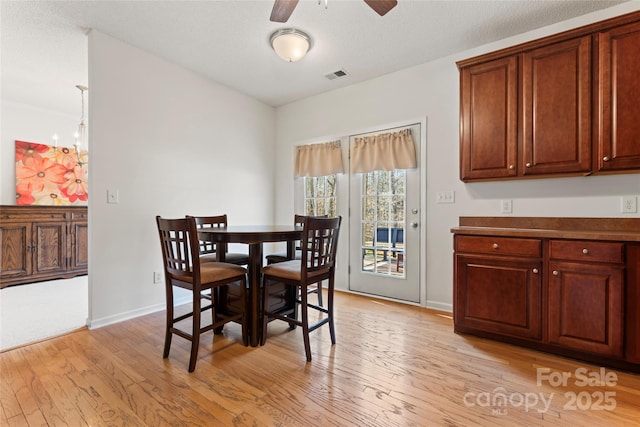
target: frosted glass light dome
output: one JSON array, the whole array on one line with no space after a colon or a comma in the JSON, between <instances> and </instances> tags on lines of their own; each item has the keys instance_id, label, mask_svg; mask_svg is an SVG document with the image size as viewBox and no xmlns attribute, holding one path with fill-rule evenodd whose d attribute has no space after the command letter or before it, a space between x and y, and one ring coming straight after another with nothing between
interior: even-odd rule
<instances>
[{"instance_id":1,"label":"frosted glass light dome","mask_svg":"<svg viewBox=\"0 0 640 427\"><path fill-rule=\"evenodd\" d=\"M303 58L309 50L311 46L311 38L305 33L299 30L291 28L292 29L281 29L273 33L270 38L271 46L279 57L288 62L295 62Z\"/></svg>"}]
</instances>

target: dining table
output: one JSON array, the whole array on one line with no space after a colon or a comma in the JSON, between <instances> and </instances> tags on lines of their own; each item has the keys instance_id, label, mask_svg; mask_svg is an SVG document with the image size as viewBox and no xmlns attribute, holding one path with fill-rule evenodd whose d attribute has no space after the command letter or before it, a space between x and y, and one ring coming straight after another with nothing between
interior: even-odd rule
<instances>
[{"instance_id":1,"label":"dining table","mask_svg":"<svg viewBox=\"0 0 640 427\"><path fill-rule=\"evenodd\" d=\"M208 241L218 243L239 243L248 245L247 285L245 313L250 345L255 347L259 345L262 326L262 308L263 304L261 288L262 282L263 250L263 244L271 242L287 242L287 257L293 260L295 253L295 242L300 240L302 236L302 227L293 225L245 225L221 227L203 228L198 230L198 238L203 241ZM216 255L217 261L225 262L225 251L217 250ZM232 310L230 306L226 305L225 298L221 298L221 312ZM295 299L293 299L285 309L295 309Z\"/></svg>"}]
</instances>

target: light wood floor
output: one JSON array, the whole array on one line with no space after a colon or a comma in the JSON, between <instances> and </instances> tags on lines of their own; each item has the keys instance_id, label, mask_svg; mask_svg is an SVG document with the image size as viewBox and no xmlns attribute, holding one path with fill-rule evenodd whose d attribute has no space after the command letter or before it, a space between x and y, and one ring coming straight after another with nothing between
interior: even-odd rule
<instances>
[{"instance_id":1,"label":"light wood floor","mask_svg":"<svg viewBox=\"0 0 640 427\"><path fill-rule=\"evenodd\" d=\"M599 367L491 341L454 334L450 316L420 308L338 292L336 320L337 344L331 347L327 326L312 333L313 362L306 364L300 330L289 331L283 321L269 323L269 339L264 347L253 348L241 346L239 325L227 326L224 336L204 335L195 372L187 374L188 342L175 336L169 359L162 360L163 312L91 331L85 330L0 354L1 388L0 425L5 426L169 426L471 426L518 425L601 426L636 425L640 417L640 376L608 369L610 386L580 386L575 369L584 368L587 375L600 373ZM565 385L552 386L545 380L537 385L537 368L547 368L550 375L572 374ZM577 397L572 406L571 393ZM611 375L617 376L613 386Z\"/></svg>"}]
</instances>

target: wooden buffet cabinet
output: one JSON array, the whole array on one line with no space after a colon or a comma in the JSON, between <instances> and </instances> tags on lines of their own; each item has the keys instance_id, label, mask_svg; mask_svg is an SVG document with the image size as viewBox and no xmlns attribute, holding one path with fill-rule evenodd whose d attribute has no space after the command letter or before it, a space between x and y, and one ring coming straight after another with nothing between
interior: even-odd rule
<instances>
[{"instance_id":1,"label":"wooden buffet cabinet","mask_svg":"<svg viewBox=\"0 0 640 427\"><path fill-rule=\"evenodd\" d=\"M631 172L640 170L640 101L640 85L638 79L640 64L640 11L618 17L458 62L460 73L460 179L466 182L486 180Z\"/></svg>"},{"instance_id":2,"label":"wooden buffet cabinet","mask_svg":"<svg viewBox=\"0 0 640 427\"><path fill-rule=\"evenodd\" d=\"M0 238L2 245L0 276L0 288L20 284L85 275L88 270L88 231L86 206L59 206L55 207L37 206L0 206Z\"/></svg>"},{"instance_id":3,"label":"wooden buffet cabinet","mask_svg":"<svg viewBox=\"0 0 640 427\"><path fill-rule=\"evenodd\" d=\"M640 219L586 218L460 217L458 227L452 229L454 236L454 323L456 332L472 334L640 373Z\"/></svg>"}]
</instances>

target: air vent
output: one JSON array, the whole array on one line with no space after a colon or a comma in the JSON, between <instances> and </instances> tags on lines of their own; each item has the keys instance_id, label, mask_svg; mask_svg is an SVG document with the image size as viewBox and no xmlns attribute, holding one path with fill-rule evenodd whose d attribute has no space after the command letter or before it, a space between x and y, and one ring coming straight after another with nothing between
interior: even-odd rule
<instances>
[{"instance_id":1,"label":"air vent","mask_svg":"<svg viewBox=\"0 0 640 427\"><path fill-rule=\"evenodd\" d=\"M325 78L332 80L346 76L348 76L348 74L345 70L341 69L327 74L326 73Z\"/></svg>"}]
</instances>

